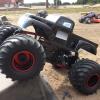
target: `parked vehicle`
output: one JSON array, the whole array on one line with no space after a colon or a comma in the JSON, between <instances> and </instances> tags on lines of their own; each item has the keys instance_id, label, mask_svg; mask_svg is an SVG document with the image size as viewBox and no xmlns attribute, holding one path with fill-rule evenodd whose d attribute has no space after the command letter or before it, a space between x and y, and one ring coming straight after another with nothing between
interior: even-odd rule
<instances>
[{"instance_id":1,"label":"parked vehicle","mask_svg":"<svg viewBox=\"0 0 100 100\"><path fill-rule=\"evenodd\" d=\"M92 23L100 23L100 14L95 14L94 12L90 12L88 13L87 13L80 18L79 21L81 23L91 24Z\"/></svg>"}]
</instances>

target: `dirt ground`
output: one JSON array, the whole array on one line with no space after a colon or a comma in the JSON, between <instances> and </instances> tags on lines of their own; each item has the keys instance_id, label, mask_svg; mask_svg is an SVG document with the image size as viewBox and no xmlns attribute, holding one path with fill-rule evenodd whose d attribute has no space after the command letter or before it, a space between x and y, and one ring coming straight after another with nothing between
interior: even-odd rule
<instances>
[{"instance_id":1,"label":"dirt ground","mask_svg":"<svg viewBox=\"0 0 100 100\"><path fill-rule=\"evenodd\" d=\"M42 73L43 73L43 75L46 81L48 81L51 86L59 99L59 100L100 100L100 90L96 91L98 92L92 95L86 96L81 94L74 89L71 85L68 79L67 74L67 70L63 69L64 70L55 70L52 66L51 64L47 63L46 63L45 67ZM100 44L100 24L87 24L89 25L79 23L78 20L80 17L80 13L73 13L71 14L63 14L68 17L69 17L74 20L76 25L75 26L74 33L79 35L90 40L99 44ZM98 52L96 56L95 56L91 54L81 50L80 52L80 56L81 58L85 57L83 58L88 58L97 62L100 63L100 45L98 48ZM15 23L16 23L16 20L17 22L19 16L8 16L9 19ZM63 99L63 97L66 92L67 92L72 96L70 97L66 96L65 99Z\"/></svg>"}]
</instances>

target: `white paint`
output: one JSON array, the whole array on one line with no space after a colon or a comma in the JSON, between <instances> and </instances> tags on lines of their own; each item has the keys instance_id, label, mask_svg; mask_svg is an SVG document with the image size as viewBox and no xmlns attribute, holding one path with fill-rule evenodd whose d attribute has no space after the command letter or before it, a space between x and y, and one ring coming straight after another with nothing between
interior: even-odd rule
<instances>
[{"instance_id":1,"label":"white paint","mask_svg":"<svg viewBox=\"0 0 100 100\"><path fill-rule=\"evenodd\" d=\"M64 26L67 28L71 28L71 23L67 22L64 22L63 25Z\"/></svg>"},{"instance_id":2,"label":"white paint","mask_svg":"<svg viewBox=\"0 0 100 100\"><path fill-rule=\"evenodd\" d=\"M64 32L60 31L58 31L56 35L56 37L63 40L67 40L68 36L68 34Z\"/></svg>"},{"instance_id":3,"label":"white paint","mask_svg":"<svg viewBox=\"0 0 100 100\"><path fill-rule=\"evenodd\" d=\"M27 16L32 15L29 13L27 13L23 15L19 18L18 22L18 26L21 28L26 28L31 25L28 25L28 21L31 19ZM31 23L30 22L30 24L31 24Z\"/></svg>"},{"instance_id":4,"label":"white paint","mask_svg":"<svg viewBox=\"0 0 100 100\"><path fill-rule=\"evenodd\" d=\"M55 23L60 17L62 15L56 14L51 14L47 16L46 19L47 20L48 20Z\"/></svg>"}]
</instances>

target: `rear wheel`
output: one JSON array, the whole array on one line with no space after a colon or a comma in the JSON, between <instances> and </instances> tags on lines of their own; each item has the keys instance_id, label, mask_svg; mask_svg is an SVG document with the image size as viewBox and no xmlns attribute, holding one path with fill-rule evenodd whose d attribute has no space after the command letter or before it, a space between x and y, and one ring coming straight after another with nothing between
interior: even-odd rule
<instances>
[{"instance_id":1,"label":"rear wheel","mask_svg":"<svg viewBox=\"0 0 100 100\"><path fill-rule=\"evenodd\" d=\"M86 18L85 21L86 24L91 24L91 19L90 18Z\"/></svg>"},{"instance_id":2,"label":"rear wheel","mask_svg":"<svg viewBox=\"0 0 100 100\"><path fill-rule=\"evenodd\" d=\"M91 94L97 91L97 90L100 86L100 67L96 62L89 60L84 59L79 61L73 65L71 70L69 72L69 78L72 85L79 91L84 94Z\"/></svg>"},{"instance_id":3,"label":"rear wheel","mask_svg":"<svg viewBox=\"0 0 100 100\"><path fill-rule=\"evenodd\" d=\"M43 68L45 61L45 55L43 47L41 46L39 42L34 39L30 36L26 35L14 35L10 37L3 42L0 48L0 66L2 70L3 73L7 75L6 76L13 79L14 80L20 80L32 78L33 76L38 75Z\"/></svg>"},{"instance_id":4,"label":"rear wheel","mask_svg":"<svg viewBox=\"0 0 100 100\"><path fill-rule=\"evenodd\" d=\"M1 44L5 39L14 34L14 33L18 28L12 25L3 25L5 26L1 26L0 29L0 46Z\"/></svg>"},{"instance_id":5,"label":"rear wheel","mask_svg":"<svg viewBox=\"0 0 100 100\"><path fill-rule=\"evenodd\" d=\"M95 17L98 19L100 19L100 14L99 14Z\"/></svg>"}]
</instances>

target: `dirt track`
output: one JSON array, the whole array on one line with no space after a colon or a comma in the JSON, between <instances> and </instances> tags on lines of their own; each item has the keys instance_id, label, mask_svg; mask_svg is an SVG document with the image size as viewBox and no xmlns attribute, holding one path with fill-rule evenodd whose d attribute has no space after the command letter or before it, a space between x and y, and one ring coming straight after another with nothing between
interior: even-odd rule
<instances>
[{"instance_id":1,"label":"dirt track","mask_svg":"<svg viewBox=\"0 0 100 100\"><path fill-rule=\"evenodd\" d=\"M59 99L60 100L62 100L62 98L64 94L64 92L67 92L65 91L69 92L69 93L72 97L73 98L66 97L66 99L64 100L100 100L100 90L97 91L97 93L89 96L85 96L79 93L71 86L69 81L67 77L67 71L65 70L58 71L54 70L51 64L46 64L45 68L43 72L43 73L45 77L44 77L50 84L53 89L57 95ZM78 20L80 16L80 14L78 13L74 13L72 14L64 14L67 16L71 18L75 21L76 25L74 30L74 34L75 33L86 38L88 38L88 39L97 43L100 44L100 24L90 24L92 25L80 24L78 21ZM100 63L100 45L98 48L98 54L95 56L86 52L81 51L80 56L81 57L87 58L87 57L91 59ZM3 85L3 83L7 83L5 85L7 86L5 87L10 86L8 85L13 83L9 81L2 77L5 77L1 75L0 81L2 84L1 86L0 84L1 89ZM11 20L11 21L15 21L13 22L15 23L19 16L16 17L8 16Z\"/></svg>"}]
</instances>

